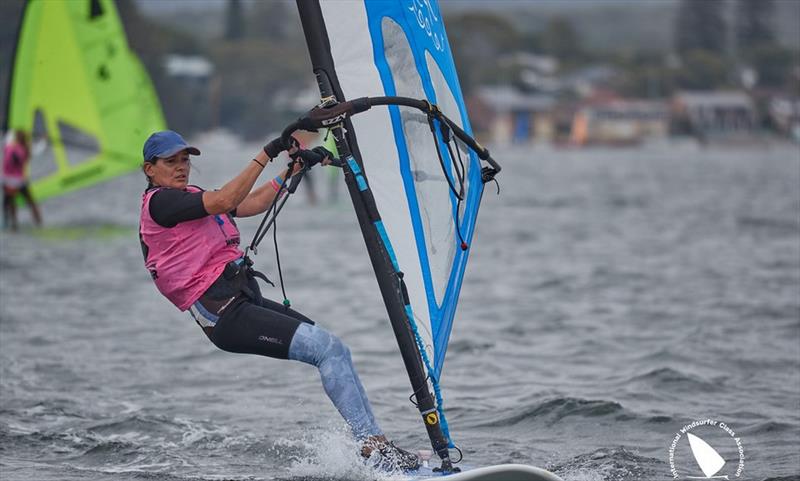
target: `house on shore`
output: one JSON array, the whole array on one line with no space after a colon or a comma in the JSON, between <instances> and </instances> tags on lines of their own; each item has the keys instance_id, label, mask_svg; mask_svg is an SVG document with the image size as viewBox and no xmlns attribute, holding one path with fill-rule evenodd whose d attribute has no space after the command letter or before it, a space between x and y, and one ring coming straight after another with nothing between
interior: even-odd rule
<instances>
[{"instance_id":1,"label":"house on shore","mask_svg":"<svg viewBox=\"0 0 800 481\"><path fill-rule=\"evenodd\" d=\"M468 101L473 129L488 142L499 143L514 143L549 142L555 137L555 128L552 111L556 103L555 97L545 94L528 94L509 86L487 86L482 88Z\"/></svg>"},{"instance_id":2,"label":"house on shore","mask_svg":"<svg viewBox=\"0 0 800 481\"><path fill-rule=\"evenodd\" d=\"M754 134L758 127L758 118L756 108L753 101L744 91L684 91L674 95L671 106L674 122L673 126L676 133L692 134L702 139L717 137L729 137Z\"/></svg>"},{"instance_id":3,"label":"house on shore","mask_svg":"<svg viewBox=\"0 0 800 481\"><path fill-rule=\"evenodd\" d=\"M180 104L192 106L191 114L181 111L179 123L192 131L205 130L219 125L219 117L221 97L221 86L219 77L215 73L215 67L210 60L202 56L192 55L169 54L164 58L163 65L165 74L176 85L180 85L180 89L176 89L172 96L181 100ZM167 98L162 100L166 105L175 99Z\"/></svg>"},{"instance_id":4,"label":"house on shore","mask_svg":"<svg viewBox=\"0 0 800 481\"><path fill-rule=\"evenodd\" d=\"M599 102L590 102L579 107L573 117L570 140L573 145L583 146L590 145L634 145L651 138L665 138L669 133L670 118L668 103L659 101L616 99Z\"/></svg>"}]
</instances>

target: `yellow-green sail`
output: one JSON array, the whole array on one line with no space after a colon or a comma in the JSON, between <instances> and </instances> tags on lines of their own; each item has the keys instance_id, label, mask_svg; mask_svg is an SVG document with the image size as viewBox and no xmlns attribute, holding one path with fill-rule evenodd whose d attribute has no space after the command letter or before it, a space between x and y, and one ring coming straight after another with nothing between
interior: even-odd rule
<instances>
[{"instance_id":1,"label":"yellow-green sail","mask_svg":"<svg viewBox=\"0 0 800 481\"><path fill-rule=\"evenodd\" d=\"M165 129L165 123L159 102L149 77L137 57L129 48L121 21L112 0L29 0L23 18L14 61L8 108L8 129L21 129L46 137L52 155L34 155L31 161L31 172L46 172L38 178L35 174L31 186L33 195L40 200L92 185L140 168L142 143L152 131ZM46 161L50 166L36 165Z\"/></svg>"}]
</instances>

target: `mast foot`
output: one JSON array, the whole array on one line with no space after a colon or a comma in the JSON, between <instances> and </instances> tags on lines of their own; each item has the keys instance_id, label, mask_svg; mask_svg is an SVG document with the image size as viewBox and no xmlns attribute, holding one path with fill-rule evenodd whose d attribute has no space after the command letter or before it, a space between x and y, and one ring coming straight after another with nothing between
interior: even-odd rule
<instances>
[{"instance_id":1,"label":"mast foot","mask_svg":"<svg viewBox=\"0 0 800 481\"><path fill-rule=\"evenodd\" d=\"M445 474L456 473L461 471L461 469L457 467L454 467L452 463L449 458L447 458L442 460L442 465L438 468L432 468L433 472Z\"/></svg>"}]
</instances>

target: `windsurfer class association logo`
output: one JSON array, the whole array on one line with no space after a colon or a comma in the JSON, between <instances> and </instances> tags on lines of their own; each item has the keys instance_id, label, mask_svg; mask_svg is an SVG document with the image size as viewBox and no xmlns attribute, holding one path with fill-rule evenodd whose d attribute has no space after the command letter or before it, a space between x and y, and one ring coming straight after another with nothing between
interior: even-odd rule
<instances>
[{"instance_id":1,"label":"windsurfer class association logo","mask_svg":"<svg viewBox=\"0 0 800 481\"><path fill-rule=\"evenodd\" d=\"M669 463L671 473L674 479L723 479L727 480L740 478L744 468L745 455L741 439L732 428L725 423L710 419L695 421L682 427L675 435L669 447ZM685 434L687 441L681 442ZM700 471L704 476L699 476Z\"/></svg>"}]
</instances>

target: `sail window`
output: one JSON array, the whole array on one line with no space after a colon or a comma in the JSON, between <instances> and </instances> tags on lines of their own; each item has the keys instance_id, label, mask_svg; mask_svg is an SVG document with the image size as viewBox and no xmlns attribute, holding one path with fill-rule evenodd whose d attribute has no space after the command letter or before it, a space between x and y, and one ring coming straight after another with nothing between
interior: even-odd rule
<instances>
[{"instance_id":1,"label":"sail window","mask_svg":"<svg viewBox=\"0 0 800 481\"><path fill-rule=\"evenodd\" d=\"M426 50L426 62L440 110L463 129L461 113L456 102L455 97L438 64L430 53ZM470 157L471 151L464 143L455 138L451 144L457 147L460 152L453 154L459 155L464 165L464 192L470 192L470 187L469 181L470 177L471 158ZM466 206L466 202L461 202L460 207L459 218L463 218L464 210ZM455 173L450 169L450 176L457 188ZM457 163L459 159L455 159Z\"/></svg>"},{"instance_id":2,"label":"sail window","mask_svg":"<svg viewBox=\"0 0 800 481\"><path fill-rule=\"evenodd\" d=\"M66 153L67 158L72 166L78 165L96 156L100 153L100 146L95 136L75 126L59 120L58 125L60 136Z\"/></svg>"},{"instance_id":3,"label":"sail window","mask_svg":"<svg viewBox=\"0 0 800 481\"><path fill-rule=\"evenodd\" d=\"M96 19L97 17L101 17L104 13L103 8L99 0L90 0L89 19L92 20Z\"/></svg>"},{"instance_id":4,"label":"sail window","mask_svg":"<svg viewBox=\"0 0 800 481\"><path fill-rule=\"evenodd\" d=\"M36 109L33 116L33 125L31 131L31 143L32 157L29 166L31 179L37 179L45 177L54 173L58 170L54 154L48 140L50 137L42 109Z\"/></svg>"},{"instance_id":5,"label":"sail window","mask_svg":"<svg viewBox=\"0 0 800 481\"><path fill-rule=\"evenodd\" d=\"M441 306L449 280L457 245L449 188L439 163L434 142L426 116L420 112L400 108L404 138L397 141L404 143L413 179L414 196L418 207L418 221L423 231L424 245L416 247L427 256L436 304ZM393 78L396 95L417 98L426 97L407 37L402 28L392 18L384 17L382 21L382 34L384 42L384 53Z\"/></svg>"}]
</instances>

